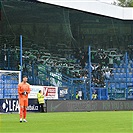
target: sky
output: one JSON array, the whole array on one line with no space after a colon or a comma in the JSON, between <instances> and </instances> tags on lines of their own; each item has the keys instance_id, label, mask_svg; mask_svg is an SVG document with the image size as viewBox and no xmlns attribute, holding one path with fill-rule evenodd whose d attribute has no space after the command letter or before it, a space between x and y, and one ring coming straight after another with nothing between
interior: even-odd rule
<instances>
[{"instance_id":1,"label":"sky","mask_svg":"<svg viewBox=\"0 0 133 133\"><path fill-rule=\"evenodd\" d=\"M118 1L116 0L100 0L98 1L109 3L113 3L114 1Z\"/></svg>"}]
</instances>

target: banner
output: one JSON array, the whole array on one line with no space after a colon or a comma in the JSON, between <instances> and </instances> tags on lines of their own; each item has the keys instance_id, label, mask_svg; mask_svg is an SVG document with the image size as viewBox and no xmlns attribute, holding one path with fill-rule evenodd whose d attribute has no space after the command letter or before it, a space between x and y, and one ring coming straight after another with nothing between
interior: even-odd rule
<instances>
[{"instance_id":1,"label":"banner","mask_svg":"<svg viewBox=\"0 0 133 133\"><path fill-rule=\"evenodd\" d=\"M106 101L102 100L88 100L90 101L86 100L48 100L47 103L47 112L79 112L96 111L122 111L133 110L133 101L131 100L116 100L118 101L114 100L104 100Z\"/></svg>"},{"instance_id":2,"label":"banner","mask_svg":"<svg viewBox=\"0 0 133 133\"><path fill-rule=\"evenodd\" d=\"M68 94L68 87L58 87L58 97L61 101L62 98L62 100L66 100L69 99Z\"/></svg>"},{"instance_id":3,"label":"banner","mask_svg":"<svg viewBox=\"0 0 133 133\"><path fill-rule=\"evenodd\" d=\"M58 87L62 86L62 82L58 80L62 80L62 74L58 73L54 73L50 72L50 75L54 77L51 77L50 80L50 84L51 84Z\"/></svg>"},{"instance_id":4,"label":"banner","mask_svg":"<svg viewBox=\"0 0 133 133\"><path fill-rule=\"evenodd\" d=\"M29 99L37 98L37 93L40 91L38 90L42 90L43 93L43 87L45 86L38 86L32 85L30 86L31 90L30 94L28 96Z\"/></svg>"},{"instance_id":5,"label":"banner","mask_svg":"<svg viewBox=\"0 0 133 133\"><path fill-rule=\"evenodd\" d=\"M58 99L58 87L50 86L39 86L31 85L30 88L31 86L31 91L29 95L28 96L29 99L33 99L36 98L37 100L37 93L40 91L38 90L42 90L42 91L44 95L44 99L46 100L47 99Z\"/></svg>"},{"instance_id":6,"label":"banner","mask_svg":"<svg viewBox=\"0 0 133 133\"><path fill-rule=\"evenodd\" d=\"M19 112L19 103L18 99L0 99L0 112L3 113L15 112ZM34 112L38 112L39 110L38 111L38 106L37 99L29 99L29 103L27 109L27 111Z\"/></svg>"},{"instance_id":7,"label":"banner","mask_svg":"<svg viewBox=\"0 0 133 133\"><path fill-rule=\"evenodd\" d=\"M58 87L50 86L45 86L43 87L44 99L58 99Z\"/></svg>"}]
</instances>

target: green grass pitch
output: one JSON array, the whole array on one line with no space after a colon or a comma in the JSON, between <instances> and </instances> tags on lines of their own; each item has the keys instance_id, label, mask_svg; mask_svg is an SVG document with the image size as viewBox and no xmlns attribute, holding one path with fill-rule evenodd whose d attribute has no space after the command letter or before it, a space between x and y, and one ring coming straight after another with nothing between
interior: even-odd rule
<instances>
[{"instance_id":1,"label":"green grass pitch","mask_svg":"<svg viewBox=\"0 0 133 133\"><path fill-rule=\"evenodd\" d=\"M133 112L131 111L110 111L108 112L72 112L52 113L27 113L27 123L22 122L21 124L19 121L19 114L0 114L0 133L49 133L133 133Z\"/></svg>"}]
</instances>

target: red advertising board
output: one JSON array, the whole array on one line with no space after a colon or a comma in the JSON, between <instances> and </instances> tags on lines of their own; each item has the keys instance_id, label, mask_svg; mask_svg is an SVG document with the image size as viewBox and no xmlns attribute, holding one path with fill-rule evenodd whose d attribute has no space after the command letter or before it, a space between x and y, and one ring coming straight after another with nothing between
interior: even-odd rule
<instances>
[{"instance_id":1,"label":"red advertising board","mask_svg":"<svg viewBox=\"0 0 133 133\"><path fill-rule=\"evenodd\" d=\"M58 99L58 87L50 86L44 86L43 89L43 91L45 99Z\"/></svg>"}]
</instances>

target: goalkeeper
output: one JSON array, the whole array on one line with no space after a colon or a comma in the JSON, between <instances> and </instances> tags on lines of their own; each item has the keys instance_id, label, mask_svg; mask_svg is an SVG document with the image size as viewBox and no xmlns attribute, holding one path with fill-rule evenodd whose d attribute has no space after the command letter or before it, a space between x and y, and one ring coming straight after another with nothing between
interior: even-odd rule
<instances>
[{"instance_id":1,"label":"goalkeeper","mask_svg":"<svg viewBox=\"0 0 133 133\"><path fill-rule=\"evenodd\" d=\"M18 85L18 90L19 98L20 112L20 122L25 121L23 122L27 122L26 117L27 110L26 109L28 105L28 95L30 92L30 84L27 83L27 78L28 80L27 76L23 76L23 81L19 84Z\"/></svg>"}]
</instances>

